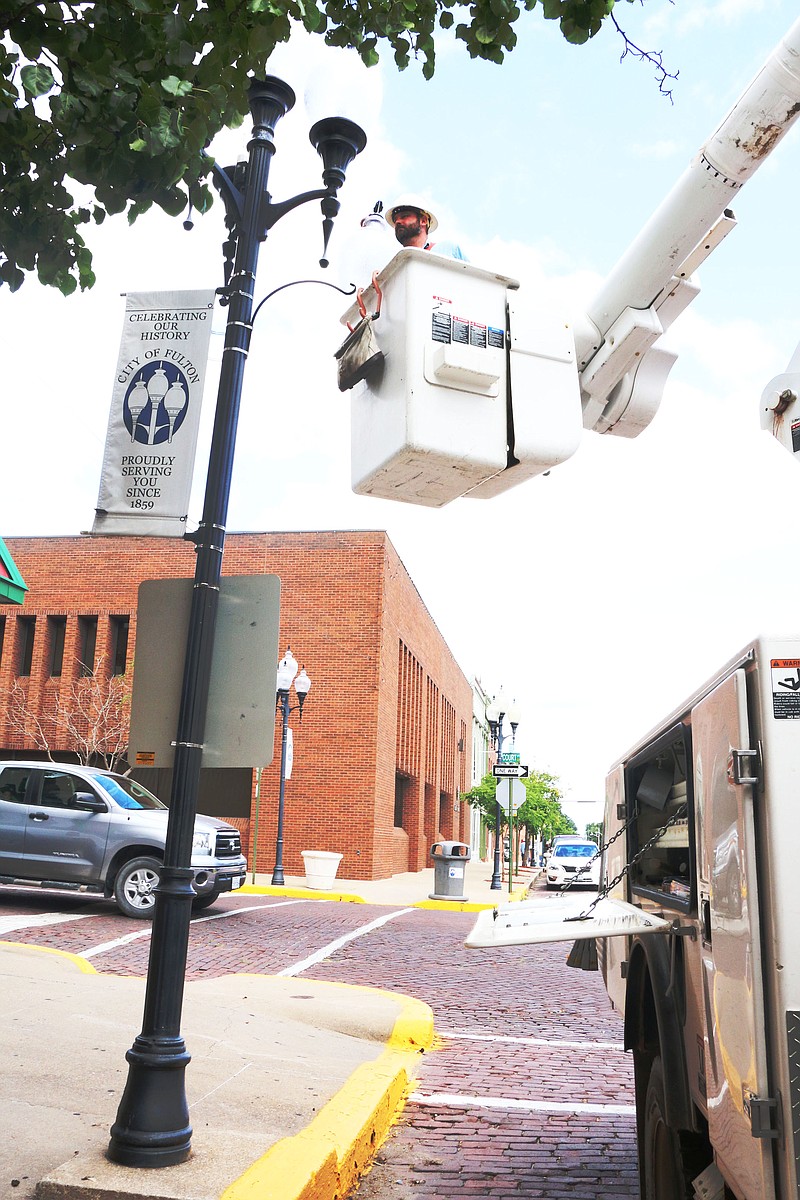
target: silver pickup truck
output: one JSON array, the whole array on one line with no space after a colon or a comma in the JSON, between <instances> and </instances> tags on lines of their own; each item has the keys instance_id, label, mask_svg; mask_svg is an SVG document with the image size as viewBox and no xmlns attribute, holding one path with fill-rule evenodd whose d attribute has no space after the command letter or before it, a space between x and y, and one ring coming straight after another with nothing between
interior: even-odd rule
<instances>
[{"instance_id":1,"label":"silver pickup truck","mask_svg":"<svg viewBox=\"0 0 800 1200\"><path fill-rule=\"evenodd\" d=\"M0 884L24 884L101 893L114 899L124 915L137 918L152 917L155 901L153 890L158 881L166 841L168 808L142 785L125 776L78 765L50 762L0 761ZM195 910L213 905L221 893L239 888L246 879L246 859L242 856L239 830L215 818L198 815L195 820L191 865L194 873Z\"/></svg>"}]
</instances>

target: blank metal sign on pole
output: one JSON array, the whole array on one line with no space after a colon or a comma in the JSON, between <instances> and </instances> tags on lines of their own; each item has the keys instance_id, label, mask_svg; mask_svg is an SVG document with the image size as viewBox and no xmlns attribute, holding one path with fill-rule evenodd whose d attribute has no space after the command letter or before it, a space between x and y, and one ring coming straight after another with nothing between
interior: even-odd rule
<instances>
[{"instance_id":1,"label":"blank metal sign on pole","mask_svg":"<svg viewBox=\"0 0 800 1200\"><path fill-rule=\"evenodd\" d=\"M266 767L273 760L276 669L279 653L280 580L276 575L222 577L203 754L203 767ZM130 730L129 759L132 766L172 768L193 579L146 580L139 589Z\"/></svg>"}]
</instances>

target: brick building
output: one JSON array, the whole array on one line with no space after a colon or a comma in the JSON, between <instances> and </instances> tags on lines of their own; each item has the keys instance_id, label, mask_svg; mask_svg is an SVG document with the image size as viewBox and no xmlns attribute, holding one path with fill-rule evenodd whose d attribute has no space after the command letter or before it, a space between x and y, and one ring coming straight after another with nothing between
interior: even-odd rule
<instances>
[{"instance_id":1,"label":"brick building","mask_svg":"<svg viewBox=\"0 0 800 1200\"><path fill-rule=\"evenodd\" d=\"M302 849L343 852L340 877L370 879L426 867L431 843L438 838L469 841L469 811L458 797L470 787L472 692L386 534L381 531L228 534L226 541L224 575L275 574L281 578L281 649L290 646L313 680L300 725L293 714L294 766L285 794L284 866L287 874L303 874ZM30 724L26 734L10 716L11 696L22 697L28 718L52 716L57 701L87 677L103 688L129 673L135 652L137 588L143 580L193 576L194 555L191 543L161 538L34 537L5 539L29 589L23 608L0 603L0 757L43 756ZM262 773L257 794L255 773L235 770L202 771L200 810L232 820L241 828L250 866L269 873L274 863L280 760L280 722L276 722L275 759ZM52 756L74 760L75 740L49 725ZM133 772L168 801L166 772Z\"/></svg>"}]
</instances>

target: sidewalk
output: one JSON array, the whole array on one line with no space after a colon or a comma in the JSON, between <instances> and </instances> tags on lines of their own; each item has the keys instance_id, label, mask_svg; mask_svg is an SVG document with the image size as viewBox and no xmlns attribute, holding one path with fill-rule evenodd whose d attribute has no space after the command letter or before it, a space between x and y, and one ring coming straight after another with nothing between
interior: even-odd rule
<instances>
[{"instance_id":1,"label":"sidewalk","mask_svg":"<svg viewBox=\"0 0 800 1200\"><path fill-rule=\"evenodd\" d=\"M141 1027L144 980L97 974L86 960L51 950L0 941L0 998L5 1018L0 1028L1 1078L0 1099L5 1137L0 1142L0 1196L28 1200L329 1200L345 1195L373 1156L413 1086L420 1055L434 1040L431 1008L414 998L376 989L272 976L237 975L186 983L182 1028L192 1059L186 1082L193 1132L191 1159L182 1165L157 1170L120 1167L105 1159L108 1134L128 1074L124 1056ZM271 888L270 877L258 875L247 891L347 902L473 910L507 902L509 891L490 891L491 864L468 864L464 901L430 901L434 870L373 882L336 880L336 891L308 891L304 879L288 879L284 888ZM531 872L515 883L517 898L526 894Z\"/></svg>"},{"instance_id":2,"label":"sidewalk","mask_svg":"<svg viewBox=\"0 0 800 1200\"><path fill-rule=\"evenodd\" d=\"M532 882L538 877L540 868L525 868L515 875L511 892L506 874L507 864L503 865L503 877L500 889L492 890L491 883L493 869L492 862L469 861L464 863L465 878L462 891L463 899L433 900L435 872L432 867L419 872L398 874L386 879L373 881L336 879L331 891L311 891L306 888L304 877L285 877L285 886L275 888L271 884L271 873L256 873L254 884L249 872L244 890L264 894L277 894L386 905L414 906L424 908L454 909L458 911L478 911L514 900L524 899Z\"/></svg>"}]
</instances>

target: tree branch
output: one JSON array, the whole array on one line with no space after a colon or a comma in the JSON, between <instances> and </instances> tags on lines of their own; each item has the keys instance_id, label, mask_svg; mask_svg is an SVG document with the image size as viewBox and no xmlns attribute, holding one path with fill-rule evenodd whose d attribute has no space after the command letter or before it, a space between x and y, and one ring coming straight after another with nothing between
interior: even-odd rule
<instances>
[{"instance_id":1,"label":"tree branch","mask_svg":"<svg viewBox=\"0 0 800 1200\"><path fill-rule=\"evenodd\" d=\"M666 87L667 80L677 80L680 71L668 72L664 65L661 51L654 51L644 50L633 42L619 24L615 16L611 12L610 19L623 41L624 48L620 58L621 63L629 53L642 61L648 61L655 66L659 92L673 103L672 94L672 89Z\"/></svg>"}]
</instances>

